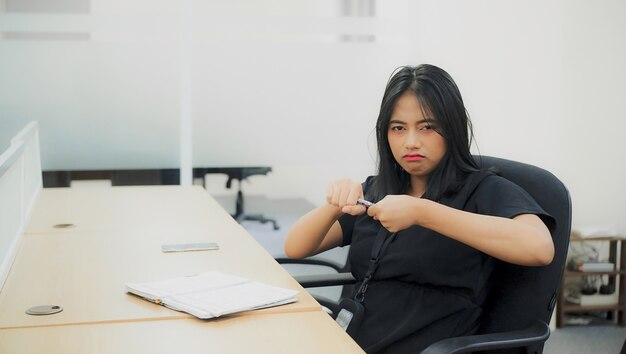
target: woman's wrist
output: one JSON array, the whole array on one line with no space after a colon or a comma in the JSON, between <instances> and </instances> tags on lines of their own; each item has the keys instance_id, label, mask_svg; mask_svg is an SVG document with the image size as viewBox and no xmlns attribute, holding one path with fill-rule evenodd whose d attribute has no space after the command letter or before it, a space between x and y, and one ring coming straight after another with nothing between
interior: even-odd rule
<instances>
[{"instance_id":1,"label":"woman's wrist","mask_svg":"<svg viewBox=\"0 0 626 354\"><path fill-rule=\"evenodd\" d=\"M419 198L415 198L412 209L414 217L414 224L422 227L427 223L428 215L427 216L428 210L428 204L433 202L428 199Z\"/></svg>"},{"instance_id":2,"label":"woman's wrist","mask_svg":"<svg viewBox=\"0 0 626 354\"><path fill-rule=\"evenodd\" d=\"M332 216L335 220L342 216L344 213L342 212L340 207L330 204L325 204L325 205L321 207Z\"/></svg>"}]
</instances>

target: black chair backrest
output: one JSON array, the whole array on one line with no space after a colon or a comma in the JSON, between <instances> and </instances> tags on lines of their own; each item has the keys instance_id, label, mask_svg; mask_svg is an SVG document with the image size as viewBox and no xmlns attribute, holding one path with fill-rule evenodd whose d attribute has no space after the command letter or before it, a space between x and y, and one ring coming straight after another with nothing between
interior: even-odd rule
<instances>
[{"instance_id":1,"label":"black chair backrest","mask_svg":"<svg viewBox=\"0 0 626 354\"><path fill-rule=\"evenodd\" d=\"M526 327L539 320L549 323L555 305L565 266L570 237L572 213L570 195L563 183L551 173L538 167L522 163L499 158L484 156L475 156L476 160L483 169L495 168L500 175L518 185L528 192L546 212L554 217L556 226L552 234L555 250L554 259L550 265L538 267L522 267L498 261L489 282L491 289L484 308L483 324L479 330L481 334L521 329Z\"/></svg>"}]
</instances>

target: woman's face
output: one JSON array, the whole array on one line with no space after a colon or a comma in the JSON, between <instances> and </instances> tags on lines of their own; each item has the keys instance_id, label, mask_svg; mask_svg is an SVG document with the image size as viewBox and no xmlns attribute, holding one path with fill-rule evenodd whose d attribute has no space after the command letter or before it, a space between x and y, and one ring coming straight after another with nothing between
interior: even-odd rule
<instances>
[{"instance_id":1,"label":"woman's face","mask_svg":"<svg viewBox=\"0 0 626 354\"><path fill-rule=\"evenodd\" d=\"M414 178L425 182L428 176L436 167L442 159L446 152L446 143L444 138L437 132L438 128L434 119L421 105L414 93L407 91L398 98L389 121L388 138L390 148L395 159L402 168Z\"/></svg>"}]
</instances>

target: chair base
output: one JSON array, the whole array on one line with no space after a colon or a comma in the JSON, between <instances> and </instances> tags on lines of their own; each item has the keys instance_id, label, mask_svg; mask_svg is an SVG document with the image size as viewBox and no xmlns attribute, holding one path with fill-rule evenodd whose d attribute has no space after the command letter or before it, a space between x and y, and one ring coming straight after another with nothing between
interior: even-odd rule
<instances>
[{"instance_id":1,"label":"chair base","mask_svg":"<svg viewBox=\"0 0 626 354\"><path fill-rule=\"evenodd\" d=\"M280 228L276 220L274 219L267 218L260 214L252 214L254 215L246 214L242 214L238 215L233 215L233 219L234 217L236 221L240 223L244 221L254 221L259 222L263 224L270 223L273 225L273 230L279 230Z\"/></svg>"}]
</instances>

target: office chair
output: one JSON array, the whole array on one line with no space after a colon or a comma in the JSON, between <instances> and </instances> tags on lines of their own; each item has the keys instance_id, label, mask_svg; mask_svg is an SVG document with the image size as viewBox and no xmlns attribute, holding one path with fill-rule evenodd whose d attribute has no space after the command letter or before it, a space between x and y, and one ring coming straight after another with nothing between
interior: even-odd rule
<instances>
[{"instance_id":1,"label":"office chair","mask_svg":"<svg viewBox=\"0 0 626 354\"><path fill-rule=\"evenodd\" d=\"M539 267L529 267L519 266L499 261L496 265L489 281L492 287L483 307L482 324L475 335L445 339L435 343L423 350L421 354L462 353L484 351L491 353L542 353L544 344L550 334L548 325L555 305L565 266L571 228L572 209L569 193L564 184L551 173L538 167L505 159L485 156L475 156L476 160L483 169L493 168L503 177L515 183L527 191L547 213L555 218L556 226L552 234L555 250L554 259L550 265ZM304 288L355 283L350 274L339 273L326 276L309 276L295 277Z\"/></svg>"},{"instance_id":2,"label":"office chair","mask_svg":"<svg viewBox=\"0 0 626 354\"><path fill-rule=\"evenodd\" d=\"M261 214L246 214L244 211L244 200L242 188L242 182L252 175L265 175L273 169L270 167L220 167L206 168L198 167L193 169L193 178L204 178L205 175L211 173L222 173L227 175L228 177L226 184L226 188L230 189L232 185L232 181L235 180L239 181L236 202L236 212L231 216L239 222L246 221L256 221L264 224L268 222L272 224L274 230L279 230L279 225L275 219L267 218ZM203 182L204 187L206 187Z\"/></svg>"},{"instance_id":3,"label":"office chair","mask_svg":"<svg viewBox=\"0 0 626 354\"><path fill-rule=\"evenodd\" d=\"M304 288L315 288L331 286L342 286L340 298L350 297L354 290L355 279L350 272L350 266L347 260L343 266L332 261L316 258L295 259L279 257L274 259L281 265L290 264L313 266L324 268L328 268L335 273L321 275L301 276L294 277ZM337 300L332 299L318 295L313 296L326 310L334 318L341 309Z\"/></svg>"}]
</instances>

